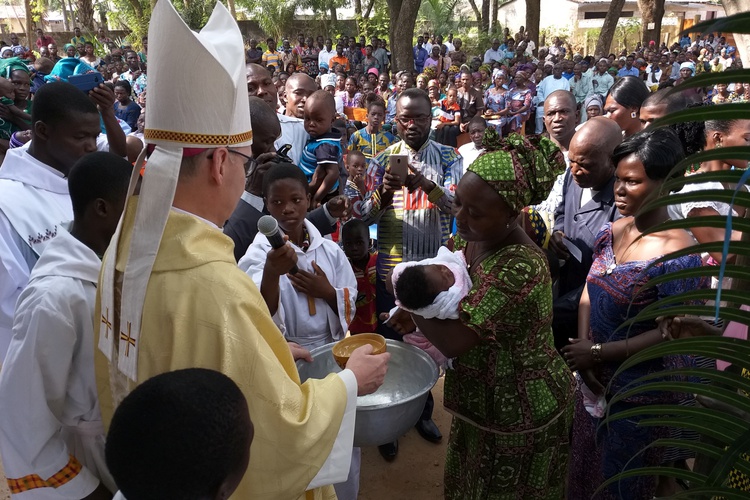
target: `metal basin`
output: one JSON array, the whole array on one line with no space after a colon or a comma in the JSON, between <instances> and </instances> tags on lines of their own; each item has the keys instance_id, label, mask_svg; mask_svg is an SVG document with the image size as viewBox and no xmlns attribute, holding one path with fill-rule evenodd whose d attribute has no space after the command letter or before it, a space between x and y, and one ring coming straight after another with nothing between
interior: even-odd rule
<instances>
[{"instance_id":1,"label":"metal basin","mask_svg":"<svg viewBox=\"0 0 750 500\"><path fill-rule=\"evenodd\" d=\"M425 352L416 347L397 341L387 340L387 352L391 353L388 369L383 385L373 394L358 397L354 441L354 446L373 446L389 443L403 435L416 424L423 410L428 393L437 381L439 374L438 366ZM297 365L300 377L303 382L309 378L324 378L327 374L341 372L332 355L333 342L310 351L314 362L297 361Z\"/></svg>"}]
</instances>

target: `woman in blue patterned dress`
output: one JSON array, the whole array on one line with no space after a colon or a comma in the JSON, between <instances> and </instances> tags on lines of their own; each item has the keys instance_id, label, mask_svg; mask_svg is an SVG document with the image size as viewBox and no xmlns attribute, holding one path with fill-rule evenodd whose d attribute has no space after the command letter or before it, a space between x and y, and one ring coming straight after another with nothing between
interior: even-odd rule
<instances>
[{"instance_id":1,"label":"woman in blue patterned dress","mask_svg":"<svg viewBox=\"0 0 750 500\"><path fill-rule=\"evenodd\" d=\"M506 99L508 91L506 87L506 75L504 71L496 68L493 72L493 81L494 85L485 92L485 110L484 117L489 125L495 128L502 137L502 129L508 121L507 115L508 111L506 103Z\"/></svg>"},{"instance_id":2,"label":"woman in blue patterned dress","mask_svg":"<svg viewBox=\"0 0 750 500\"><path fill-rule=\"evenodd\" d=\"M708 282L695 278L664 282L635 295L649 281L669 273L702 265L700 254L691 254L654 264L658 257L693 246L695 242L687 231L680 229L661 231L644 235L645 231L669 219L666 206L642 214L639 209L652 197L658 195L672 168L682 158L682 147L677 135L669 129L659 128L632 135L614 150L613 162L616 166L615 205L625 217L602 228L596 241L594 259L580 303L578 339L572 339L572 344L562 349L570 368L578 371L582 379L576 405L568 488L569 498L591 498L595 490L606 480L627 469L660 465L664 449L651 448L641 453L647 445L660 438L670 436L667 427L642 427L637 424L642 417L615 420L599 428L602 414L595 407L600 398L613 395L640 377L648 374L692 365L692 359L686 356L669 356L642 363L612 379L620 364L632 354L664 340L654 321L640 322L618 330L622 324L648 306L664 298L690 290L708 287ZM649 499L654 497L657 482L655 477L642 476L613 483L595 498L606 499L625 498ZM645 405L677 403L681 398L679 393L653 391L624 398L610 407L611 415ZM610 392L605 394L608 383Z\"/></svg>"},{"instance_id":3,"label":"woman in blue patterned dress","mask_svg":"<svg viewBox=\"0 0 750 500\"><path fill-rule=\"evenodd\" d=\"M520 70L516 72L514 80L514 85L508 92L506 96L508 128L512 132L516 131L520 132L523 128L530 115L533 95L533 92L529 85L529 74L525 71Z\"/></svg>"}]
</instances>

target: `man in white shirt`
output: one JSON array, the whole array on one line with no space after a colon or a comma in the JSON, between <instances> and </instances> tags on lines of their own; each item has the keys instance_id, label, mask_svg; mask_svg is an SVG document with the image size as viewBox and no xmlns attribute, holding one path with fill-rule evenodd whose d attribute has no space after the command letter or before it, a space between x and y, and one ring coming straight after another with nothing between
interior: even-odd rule
<instances>
[{"instance_id":1,"label":"man in white shirt","mask_svg":"<svg viewBox=\"0 0 750 500\"><path fill-rule=\"evenodd\" d=\"M455 51L455 47L453 43L453 37L454 37L453 33L449 33L449 34L446 40L443 44L447 47L447 52L449 53Z\"/></svg>"},{"instance_id":2,"label":"man in white shirt","mask_svg":"<svg viewBox=\"0 0 750 500\"><path fill-rule=\"evenodd\" d=\"M321 63L325 63L330 69L330 62L329 64L330 59L336 55L336 51L333 48L332 44L332 40L329 38L325 40L325 47L319 52L318 57L318 67L320 67Z\"/></svg>"},{"instance_id":3,"label":"man in white shirt","mask_svg":"<svg viewBox=\"0 0 750 500\"><path fill-rule=\"evenodd\" d=\"M524 55L531 57L533 56L534 50L536 50L536 45L534 41L530 39L530 36L527 32L524 37L524 41L525 45Z\"/></svg>"},{"instance_id":4,"label":"man in white shirt","mask_svg":"<svg viewBox=\"0 0 750 500\"><path fill-rule=\"evenodd\" d=\"M9 150L0 169L0 359L4 359L12 335L13 315L18 297L27 284L31 271L48 243L57 235L62 223L71 220L73 216L65 177L74 163L83 155L97 150L97 139L100 133L100 120L96 105L80 90L68 83L56 82L42 86L35 96L32 114L32 140L28 149L18 148Z\"/></svg>"},{"instance_id":5,"label":"man in white shirt","mask_svg":"<svg viewBox=\"0 0 750 500\"><path fill-rule=\"evenodd\" d=\"M544 130L544 102L547 96L557 90L561 90L570 91L570 83L568 79L562 77L562 63L556 63L553 67L552 75L547 76L537 87L537 93L536 124L535 134L541 134Z\"/></svg>"},{"instance_id":6,"label":"man in white shirt","mask_svg":"<svg viewBox=\"0 0 750 500\"><path fill-rule=\"evenodd\" d=\"M457 149L463 160L462 168L460 172L453 171L455 184L459 182L463 173L484 150L482 143L483 134L487 126L485 119L480 115L476 115L469 123L467 128L471 141Z\"/></svg>"},{"instance_id":7,"label":"man in white shirt","mask_svg":"<svg viewBox=\"0 0 750 500\"><path fill-rule=\"evenodd\" d=\"M110 498L116 488L107 471L104 458L104 430L99 409L93 363L94 337L92 318L94 314L96 289L101 263L98 256L104 253L115 230L123 208L132 168L128 161L111 153L99 152L85 156L73 166L68 181L74 216L69 232L61 226L32 271L29 283L20 296L15 313L13 336L0 378L0 450L11 491L20 498L83 498L87 500ZM31 474L42 478L46 485L23 482Z\"/></svg>"},{"instance_id":8,"label":"man in white shirt","mask_svg":"<svg viewBox=\"0 0 750 500\"><path fill-rule=\"evenodd\" d=\"M572 93L564 90L558 90L549 95L545 101L544 112L544 119L547 131L551 140L559 147L564 156L567 170L558 176L547 199L541 203L532 207L541 215L550 231L554 227L555 211L562 201L565 176L569 167L568 149L572 138L576 130L576 99Z\"/></svg>"},{"instance_id":9,"label":"man in white shirt","mask_svg":"<svg viewBox=\"0 0 750 500\"><path fill-rule=\"evenodd\" d=\"M430 36L428 32L425 32L423 38L423 46L429 55L433 46L432 40L433 40Z\"/></svg>"},{"instance_id":10,"label":"man in white shirt","mask_svg":"<svg viewBox=\"0 0 750 500\"><path fill-rule=\"evenodd\" d=\"M486 51L484 55L483 64L490 64L493 62L501 62L504 60L505 52L504 50L500 50L500 42L498 38L493 38L491 48Z\"/></svg>"}]
</instances>

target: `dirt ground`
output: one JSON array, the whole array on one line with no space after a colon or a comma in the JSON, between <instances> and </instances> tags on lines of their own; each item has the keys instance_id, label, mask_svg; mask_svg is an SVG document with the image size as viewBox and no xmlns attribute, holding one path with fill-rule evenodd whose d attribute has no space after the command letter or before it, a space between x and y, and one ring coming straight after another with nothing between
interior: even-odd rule
<instances>
[{"instance_id":1,"label":"dirt ground","mask_svg":"<svg viewBox=\"0 0 750 500\"><path fill-rule=\"evenodd\" d=\"M443 441L437 445L426 441L413 429L399 440L399 453L394 462L388 463L380 455L376 447L362 449L361 479L359 500L433 500L443 497L443 474L445 458L445 452L451 417L443 408L443 378L441 378L433 390L435 401L434 420L443 434ZM10 497L2 466L0 461L0 500L9 500Z\"/></svg>"},{"instance_id":2,"label":"dirt ground","mask_svg":"<svg viewBox=\"0 0 750 500\"><path fill-rule=\"evenodd\" d=\"M433 418L443 435L441 444L434 444L422 439L414 428L399 440L399 450L397 458L391 463L384 461L376 447L362 449L362 456L360 490L359 500L435 500L443 497L443 474L447 441L450 428L451 416L443 408L443 378L440 378L433 391L435 406Z\"/></svg>"}]
</instances>

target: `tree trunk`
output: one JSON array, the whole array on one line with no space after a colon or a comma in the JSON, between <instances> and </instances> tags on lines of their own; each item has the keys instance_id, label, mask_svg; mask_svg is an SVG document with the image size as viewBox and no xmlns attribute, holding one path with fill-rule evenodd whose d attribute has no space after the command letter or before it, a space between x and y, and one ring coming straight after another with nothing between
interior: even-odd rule
<instances>
[{"instance_id":1,"label":"tree trunk","mask_svg":"<svg viewBox=\"0 0 750 500\"><path fill-rule=\"evenodd\" d=\"M742 34L734 33L733 36L744 68L750 68L750 34ZM727 15L732 15L737 13L750 11L750 0L723 0L722 4Z\"/></svg>"},{"instance_id":2,"label":"tree trunk","mask_svg":"<svg viewBox=\"0 0 750 500\"><path fill-rule=\"evenodd\" d=\"M642 19L643 38L642 42L644 47L649 47L649 42L654 41L657 47L660 43L662 19L665 12L665 0L638 0L638 5L641 11ZM654 29L648 29L649 23L654 25Z\"/></svg>"},{"instance_id":3,"label":"tree trunk","mask_svg":"<svg viewBox=\"0 0 750 500\"><path fill-rule=\"evenodd\" d=\"M490 29L497 32L498 16L498 0L491 0L491 14Z\"/></svg>"},{"instance_id":4,"label":"tree trunk","mask_svg":"<svg viewBox=\"0 0 750 500\"><path fill-rule=\"evenodd\" d=\"M414 65L412 43L417 16L421 0L388 0L388 4L391 20L389 31L392 56L392 61L393 71L407 70L413 71Z\"/></svg>"},{"instance_id":5,"label":"tree trunk","mask_svg":"<svg viewBox=\"0 0 750 500\"><path fill-rule=\"evenodd\" d=\"M477 23L478 27L482 25L482 14L479 9L475 1L476 0L469 0L470 5L473 11L476 18Z\"/></svg>"},{"instance_id":6,"label":"tree trunk","mask_svg":"<svg viewBox=\"0 0 750 500\"><path fill-rule=\"evenodd\" d=\"M337 22L337 14L335 5L332 4L330 7L330 19L333 27Z\"/></svg>"},{"instance_id":7,"label":"tree trunk","mask_svg":"<svg viewBox=\"0 0 750 500\"><path fill-rule=\"evenodd\" d=\"M228 3L229 10L233 18L236 20L237 16L236 13L235 4L235 0L227 0L227 5Z\"/></svg>"},{"instance_id":8,"label":"tree trunk","mask_svg":"<svg viewBox=\"0 0 750 500\"><path fill-rule=\"evenodd\" d=\"M370 1L366 8L363 14L363 18L367 19L369 18L375 3L375 0L370 0Z\"/></svg>"},{"instance_id":9,"label":"tree trunk","mask_svg":"<svg viewBox=\"0 0 750 500\"><path fill-rule=\"evenodd\" d=\"M32 9L30 0L24 0L25 13L25 27L27 43L27 46L31 49L34 43L32 27Z\"/></svg>"},{"instance_id":10,"label":"tree trunk","mask_svg":"<svg viewBox=\"0 0 750 500\"><path fill-rule=\"evenodd\" d=\"M76 14L75 10L73 6L72 0L62 0L62 4L67 4L67 9L70 14L71 28L72 29L78 26L80 27L76 19Z\"/></svg>"},{"instance_id":11,"label":"tree trunk","mask_svg":"<svg viewBox=\"0 0 750 500\"><path fill-rule=\"evenodd\" d=\"M595 57L598 58L606 56L609 52L615 33L617 26L625 1L626 0L613 0L610 5L604 21L596 47L595 52Z\"/></svg>"},{"instance_id":12,"label":"tree trunk","mask_svg":"<svg viewBox=\"0 0 750 500\"><path fill-rule=\"evenodd\" d=\"M355 0L354 5L355 14L355 18L357 25L357 35L362 36L364 31L362 27L362 0Z\"/></svg>"},{"instance_id":13,"label":"tree trunk","mask_svg":"<svg viewBox=\"0 0 750 500\"><path fill-rule=\"evenodd\" d=\"M88 30L93 32L95 28L94 25L94 10L93 5L91 0L76 0L77 11L80 23L83 30Z\"/></svg>"},{"instance_id":14,"label":"tree trunk","mask_svg":"<svg viewBox=\"0 0 750 500\"><path fill-rule=\"evenodd\" d=\"M490 4L491 0L482 0L482 13L480 25L480 33L489 33L490 9Z\"/></svg>"},{"instance_id":15,"label":"tree trunk","mask_svg":"<svg viewBox=\"0 0 750 500\"><path fill-rule=\"evenodd\" d=\"M537 47L541 46L539 38L540 20L540 12L541 8L540 4L541 0L526 0L526 30L529 34L530 40L534 41Z\"/></svg>"},{"instance_id":16,"label":"tree trunk","mask_svg":"<svg viewBox=\"0 0 750 500\"><path fill-rule=\"evenodd\" d=\"M61 11L63 18L63 27L65 31L72 31L71 26L69 22L69 15L71 14L67 9L64 0L61 3Z\"/></svg>"}]
</instances>

